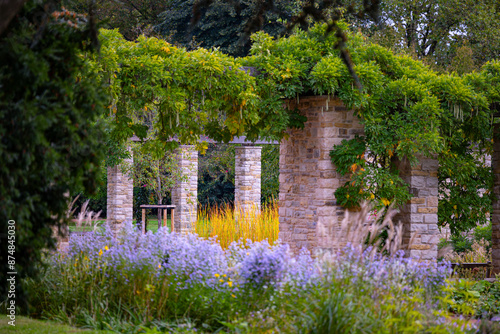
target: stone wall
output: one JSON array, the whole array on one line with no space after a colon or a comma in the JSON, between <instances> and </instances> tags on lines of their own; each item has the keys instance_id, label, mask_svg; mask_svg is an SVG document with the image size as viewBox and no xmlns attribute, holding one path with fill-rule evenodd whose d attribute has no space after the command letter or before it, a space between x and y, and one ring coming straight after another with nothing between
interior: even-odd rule
<instances>
[{"instance_id":1,"label":"stone wall","mask_svg":"<svg viewBox=\"0 0 500 334\"><path fill-rule=\"evenodd\" d=\"M403 225L403 248L407 257L419 258L425 260L432 260L437 258L437 245L442 235L438 228L438 180L437 176L438 172L438 160L421 156L417 165L411 167L407 160L395 162L399 169L400 177L410 186L410 192L413 196L409 203L403 206L400 211L393 219L394 222L401 222Z\"/></svg>"},{"instance_id":2,"label":"stone wall","mask_svg":"<svg viewBox=\"0 0 500 334\"><path fill-rule=\"evenodd\" d=\"M260 210L261 200L261 153L262 147L258 146L239 146L235 148L235 204L240 206L243 212L248 212L249 210L256 209Z\"/></svg>"},{"instance_id":3,"label":"stone wall","mask_svg":"<svg viewBox=\"0 0 500 334\"><path fill-rule=\"evenodd\" d=\"M348 110L339 99L328 100L328 96L314 96L310 97L301 97L299 102L290 100L291 108L297 107L308 118L304 129L288 130L289 138L281 142L280 151L280 190L279 199L280 239L289 244L292 250L296 251L303 247L310 249L335 249L340 246L337 241L340 224L345 210L337 204L334 194L335 190L346 182L336 171L336 167L332 164L329 154L334 145L339 145L343 139L352 139L354 135L363 133L363 127L352 110Z\"/></svg>"},{"instance_id":4,"label":"stone wall","mask_svg":"<svg viewBox=\"0 0 500 334\"><path fill-rule=\"evenodd\" d=\"M122 166L119 165L114 167L109 167L107 171L107 221L115 232L116 231L120 230L125 220L133 221L133 180L131 176L127 175L122 172ZM124 159L124 163L129 165L133 164L133 157L128 159Z\"/></svg>"},{"instance_id":5,"label":"stone wall","mask_svg":"<svg viewBox=\"0 0 500 334\"><path fill-rule=\"evenodd\" d=\"M191 232L197 219L197 197L198 175L198 153L194 145L182 145L176 150L176 155L178 166L182 172L182 176L180 180L172 191L172 201L173 205L176 205L174 218L173 231L180 233L187 233Z\"/></svg>"}]
</instances>

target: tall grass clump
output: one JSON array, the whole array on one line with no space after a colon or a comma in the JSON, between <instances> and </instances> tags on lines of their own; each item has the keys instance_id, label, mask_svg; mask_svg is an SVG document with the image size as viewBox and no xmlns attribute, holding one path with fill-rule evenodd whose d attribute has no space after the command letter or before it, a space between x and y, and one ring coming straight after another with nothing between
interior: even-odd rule
<instances>
[{"instance_id":1,"label":"tall grass clump","mask_svg":"<svg viewBox=\"0 0 500 334\"><path fill-rule=\"evenodd\" d=\"M40 279L27 281L33 307L32 316L44 317L82 326L128 333L161 331L165 332L202 333L279 333L467 333L474 329L464 321L450 317L448 310L449 293L446 279L451 271L448 263L433 263L403 258L401 252L387 255L372 250L382 245L363 246L352 243L337 251L312 255L306 250L294 255L286 244L258 241L234 242L223 248L215 239L172 233L163 228L143 235L129 223L116 239L109 228L72 238L67 252L55 254L47 261L45 272Z\"/></svg>"},{"instance_id":2,"label":"tall grass clump","mask_svg":"<svg viewBox=\"0 0 500 334\"><path fill-rule=\"evenodd\" d=\"M195 226L195 233L204 238L215 238L222 248L227 249L231 243L239 241L244 243L248 240L255 242L266 240L272 245L278 240L279 226L278 204L275 200L268 205L264 206L261 210L255 206L246 211L238 204L234 208L228 204L223 205L203 208L198 214L198 219Z\"/></svg>"}]
</instances>

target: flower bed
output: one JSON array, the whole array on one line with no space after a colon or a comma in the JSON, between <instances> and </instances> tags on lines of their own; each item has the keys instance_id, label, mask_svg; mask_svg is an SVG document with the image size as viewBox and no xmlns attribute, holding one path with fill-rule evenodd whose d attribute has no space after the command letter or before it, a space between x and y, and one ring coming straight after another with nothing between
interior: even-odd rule
<instances>
[{"instance_id":1,"label":"flower bed","mask_svg":"<svg viewBox=\"0 0 500 334\"><path fill-rule=\"evenodd\" d=\"M35 315L60 320L75 325L129 332L144 330L213 332L217 330L258 333L271 330L289 333L362 332L466 332L471 325L460 319L451 319L447 311L450 294L446 281L451 271L449 264L424 263L396 256L388 258L351 246L335 254L319 254L315 257L304 251L295 257L291 254L287 245L278 244L271 246L266 242L233 243L225 250L218 243L192 235L180 235L161 229L156 233L141 234L132 225L128 225L116 240L108 229L72 238L68 252L53 255L41 280L28 281Z\"/></svg>"}]
</instances>

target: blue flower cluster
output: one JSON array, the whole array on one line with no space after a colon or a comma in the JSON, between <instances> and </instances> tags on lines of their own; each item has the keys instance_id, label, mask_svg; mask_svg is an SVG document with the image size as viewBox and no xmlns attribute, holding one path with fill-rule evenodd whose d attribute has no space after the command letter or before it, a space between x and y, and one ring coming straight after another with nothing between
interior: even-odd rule
<instances>
[{"instance_id":1,"label":"blue flower cluster","mask_svg":"<svg viewBox=\"0 0 500 334\"><path fill-rule=\"evenodd\" d=\"M450 267L448 263L423 262L405 258L400 254L394 257L387 257L377 254L373 255L370 249L363 251L356 247L349 246L333 255L327 256L313 256L304 250L295 256L290 252L288 245L283 244L269 245L266 241L260 242L234 243L225 251L216 241L204 239L192 234L184 235L169 232L164 228L155 233L142 234L131 224L127 224L121 234L114 239L110 228L71 238L67 256L55 258L59 265L83 257L91 264L90 269L106 275L112 281L127 283L135 275L144 275L155 282L167 281L178 289L187 289L197 284L217 290L226 289L235 292L245 288L257 289L291 287L295 290L304 290L311 286L318 286L327 281L338 280L347 280L352 284L369 285L371 293L399 289L403 290L415 287L424 288L433 294L442 287L450 273Z\"/></svg>"}]
</instances>

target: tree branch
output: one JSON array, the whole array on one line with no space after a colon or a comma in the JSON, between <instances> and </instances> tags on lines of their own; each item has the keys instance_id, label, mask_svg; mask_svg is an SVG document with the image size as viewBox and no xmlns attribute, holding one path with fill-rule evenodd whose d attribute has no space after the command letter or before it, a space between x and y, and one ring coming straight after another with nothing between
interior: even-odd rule
<instances>
[{"instance_id":1,"label":"tree branch","mask_svg":"<svg viewBox=\"0 0 500 334\"><path fill-rule=\"evenodd\" d=\"M11 21L23 7L26 1L27 0L0 0L0 35L1 37Z\"/></svg>"}]
</instances>

